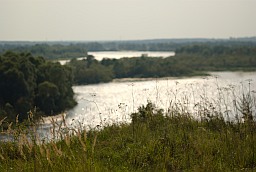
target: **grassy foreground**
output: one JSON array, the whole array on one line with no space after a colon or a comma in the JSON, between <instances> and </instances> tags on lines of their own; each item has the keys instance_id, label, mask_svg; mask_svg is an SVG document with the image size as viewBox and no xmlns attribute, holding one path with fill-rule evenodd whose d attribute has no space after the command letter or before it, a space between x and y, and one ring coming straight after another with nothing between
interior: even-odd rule
<instances>
[{"instance_id":1,"label":"grassy foreground","mask_svg":"<svg viewBox=\"0 0 256 172\"><path fill-rule=\"evenodd\" d=\"M9 132L17 136L14 142L0 142L0 171L208 171L256 171L256 124L252 117L248 117L249 110L243 109L243 112L248 112L243 121L230 122L226 122L220 114L203 113L200 120L196 120L188 114L182 114L177 111L170 111L165 113L160 109L155 108L151 102L145 106L140 107L136 113L131 114L132 122L128 124L114 124L110 126L106 126L101 130L96 129L88 131L83 130L69 131L65 130L60 135L62 139L58 141L53 140L46 143L39 141L38 137L31 130L23 129L21 124L14 129L9 129ZM27 136L31 134L30 139Z\"/></svg>"}]
</instances>

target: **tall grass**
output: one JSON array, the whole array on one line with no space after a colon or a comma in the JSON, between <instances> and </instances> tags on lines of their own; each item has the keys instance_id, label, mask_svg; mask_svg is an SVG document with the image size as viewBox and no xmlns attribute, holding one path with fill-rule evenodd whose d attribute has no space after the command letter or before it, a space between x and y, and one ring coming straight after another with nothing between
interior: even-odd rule
<instances>
[{"instance_id":1,"label":"tall grass","mask_svg":"<svg viewBox=\"0 0 256 172\"><path fill-rule=\"evenodd\" d=\"M233 106L232 115L223 95L222 89L219 89L219 100L215 100L213 104L203 95L201 101L195 104L195 111L191 112L187 110L187 105L177 101L171 101L167 111L158 108L151 102L140 107L131 114L131 123L108 124L87 130L81 126L77 128L71 128L65 123L65 118L59 123L52 119L52 136L50 140L45 141L36 133L37 122L33 120L33 112L30 112L27 123L6 124L4 119L0 120L0 125L4 124L8 126L8 130L2 130L3 134L12 136L12 140L0 142L0 171L207 171L256 171L256 160L255 149L256 137L255 108L256 106L254 94L250 88L238 96L229 93L233 101ZM236 116L233 120L229 120L230 115Z\"/></svg>"}]
</instances>

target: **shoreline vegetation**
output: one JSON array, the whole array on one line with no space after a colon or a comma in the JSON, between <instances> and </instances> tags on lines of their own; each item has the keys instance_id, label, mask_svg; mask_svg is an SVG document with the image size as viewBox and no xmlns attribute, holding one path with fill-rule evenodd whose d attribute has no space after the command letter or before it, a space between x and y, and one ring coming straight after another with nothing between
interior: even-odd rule
<instances>
[{"instance_id":1,"label":"shoreline vegetation","mask_svg":"<svg viewBox=\"0 0 256 172\"><path fill-rule=\"evenodd\" d=\"M147 105L143 105L130 115L131 123L114 123L110 125L100 124L95 128L87 129L83 126L73 128L65 123L65 119L60 123L52 121L52 135L50 140L45 140L39 137L36 131L37 123L30 117L29 124L30 128L24 127L24 123L17 123L15 128L11 127L5 133L14 136L12 141L0 142L1 149L0 154L0 170L11 171L59 171L63 170L68 171L176 171L203 171L207 170L214 171L248 171L256 169L256 153L255 149L256 135L256 131L255 112L253 112L251 107L255 105L255 97L245 94L237 100L236 113L237 118L233 121L227 121L223 118L226 115L216 110L218 105L209 106L206 102L201 102L196 113L200 115L195 119L194 115L183 111L174 104L170 106L167 112L157 108L149 101Z\"/></svg>"},{"instance_id":2,"label":"shoreline vegetation","mask_svg":"<svg viewBox=\"0 0 256 172\"><path fill-rule=\"evenodd\" d=\"M215 46L195 45L190 46L184 47L176 50L175 55L167 58L155 57L149 57L142 55L139 57L115 59L108 59L106 58L100 61L96 60L92 55L88 55L87 58L82 60L72 59L67 65L73 69L74 75L74 83L77 85L92 84L104 82L109 82L115 79L130 78L152 78L175 77L205 76L206 76L209 71L256 71L256 47L245 47L241 46L235 47Z\"/></svg>"},{"instance_id":3,"label":"shoreline vegetation","mask_svg":"<svg viewBox=\"0 0 256 172\"><path fill-rule=\"evenodd\" d=\"M243 95L235 95L234 104L234 114L218 110L219 104L212 104L205 100L195 105L197 117L194 113L184 111L186 105L179 103L170 104L167 111L158 108L150 102L140 107L134 112L130 114L131 123L117 123L109 124L102 122L94 128L89 129L84 126L77 127L67 126L64 115L60 117L61 123L51 119L51 138L47 140L39 136L37 130L39 117L48 114L54 115L75 105L74 96L72 85L77 84L85 84L109 82L116 78L120 79L129 77L133 79L140 78L179 77L203 74L209 71L244 70L256 71L256 46L242 45L229 46L217 45L203 45L187 45L176 50L176 57L164 58L154 58L142 56L137 58L107 59L100 61L95 60L93 56L88 55L86 60L79 61L73 58L68 65L62 65L48 61L41 57L35 57L29 53L15 53L10 51L0 55L0 86L1 90L0 101L0 124L1 134L11 135L14 139L10 141L0 141L0 171L146 171L256 171L256 125L255 118L256 98L252 90L243 90ZM226 120L225 115L229 114L235 117L233 121ZM220 99L213 102L222 102Z\"/></svg>"}]
</instances>

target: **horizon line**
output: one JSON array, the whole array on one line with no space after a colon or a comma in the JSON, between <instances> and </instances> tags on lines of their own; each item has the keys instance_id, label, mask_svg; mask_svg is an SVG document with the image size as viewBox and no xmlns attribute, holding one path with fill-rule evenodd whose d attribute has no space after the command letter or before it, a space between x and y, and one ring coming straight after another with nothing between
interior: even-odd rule
<instances>
[{"instance_id":1,"label":"horizon line","mask_svg":"<svg viewBox=\"0 0 256 172\"><path fill-rule=\"evenodd\" d=\"M208 37L193 37L175 38L154 38L136 39L128 39L120 40L116 39L110 40L67 40L69 39L65 40L0 40L0 42L121 42L138 41L147 41L164 40L197 40L201 39L210 40L227 40L244 39L256 39L256 36L243 36L239 37L224 37L220 38Z\"/></svg>"}]
</instances>

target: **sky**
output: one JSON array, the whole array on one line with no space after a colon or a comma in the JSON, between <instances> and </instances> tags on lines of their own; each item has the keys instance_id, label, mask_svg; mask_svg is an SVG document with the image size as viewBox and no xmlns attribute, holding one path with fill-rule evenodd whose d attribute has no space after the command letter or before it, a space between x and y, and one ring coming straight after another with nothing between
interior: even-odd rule
<instances>
[{"instance_id":1,"label":"sky","mask_svg":"<svg viewBox=\"0 0 256 172\"><path fill-rule=\"evenodd\" d=\"M256 36L256 0L0 0L0 40L5 41L88 41L111 40L137 40L167 38L213 38L248 37Z\"/></svg>"}]
</instances>

